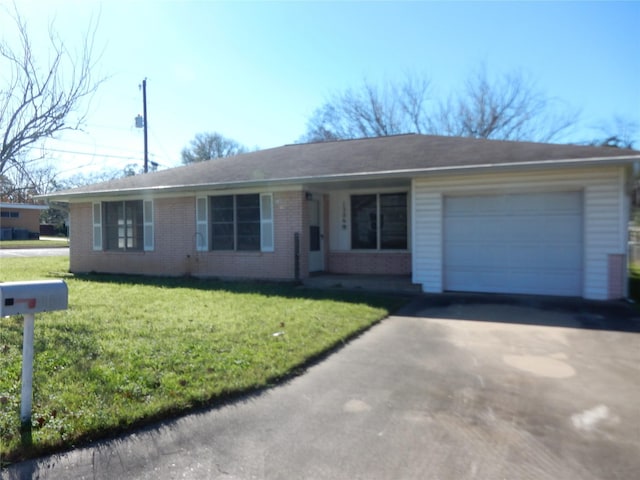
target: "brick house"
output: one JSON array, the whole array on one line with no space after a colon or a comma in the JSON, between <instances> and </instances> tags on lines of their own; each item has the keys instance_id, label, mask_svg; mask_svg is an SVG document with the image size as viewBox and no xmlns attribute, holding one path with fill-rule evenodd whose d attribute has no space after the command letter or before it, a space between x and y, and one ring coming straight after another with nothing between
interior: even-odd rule
<instances>
[{"instance_id":1,"label":"brick house","mask_svg":"<svg viewBox=\"0 0 640 480\"><path fill-rule=\"evenodd\" d=\"M40 227L40 212L49 208L45 205L37 205L29 204L0 202L0 230L2 234L0 239L5 240L34 238L38 238Z\"/></svg>"},{"instance_id":2,"label":"brick house","mask_svg":"<svg viewBox=\"0 0 640 480\"><path fill-rule=\"evenodd\" d=\"M459 291L565 295L601 300L626 296L626 234L629 215L630 167L640 159L639 152L612 148L500 141L420 135L395 136L322 143L289 145L106 182L47 195L52 200L70 203L70 271L292 280L321 272L348 274L395 274L408 276L426 292Z\"/></svg>"}]
</instances>

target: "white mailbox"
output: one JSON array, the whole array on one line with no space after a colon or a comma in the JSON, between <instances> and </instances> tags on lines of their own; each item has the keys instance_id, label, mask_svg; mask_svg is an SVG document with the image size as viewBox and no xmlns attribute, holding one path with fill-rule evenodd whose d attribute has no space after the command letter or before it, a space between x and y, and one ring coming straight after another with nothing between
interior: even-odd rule
<instances>
[{"instance_id":1,"label":"white mailbox","mask_svg":"<svg viewBox=\"0 0 640 480\"><path fill-rule=\"evenodd\" d=\"M0 283L0 317L16 315L23 315L24 320L23 341L23 354L21 388L21 410L20 417L22 424L22 429L30 431L31 424L32 389L34 346L34 325L35 313L67 309L68 303L68 289L66 283L61 280L50 280L48 281L32 281Z\"/></svg>"},{"instance_id":2,"label":"white mailbox","mask_svg":"<svg viewBox=\"0 0 640 480\"><path fill-rule=\"evenodd\" d=\"M31 314L50 311L67 309L68 303L68 289L66 283L61 280L49 280L47 281L34 281L12 282L0 283L0 317L24 314Z\"/></svg>"}]
</instances>

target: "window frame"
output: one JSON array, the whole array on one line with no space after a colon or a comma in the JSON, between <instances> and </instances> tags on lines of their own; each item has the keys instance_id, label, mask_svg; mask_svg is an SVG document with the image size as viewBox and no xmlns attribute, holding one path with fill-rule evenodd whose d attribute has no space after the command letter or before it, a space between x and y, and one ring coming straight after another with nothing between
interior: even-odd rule
<instances>
[{"instance_id":1,"label":"window frame","mask_svg":"<svg viewBox=\"0 0 640 480\"><path fill-rule=\"evenodd\" d=\"M349 195L350 220L349 245L351 251L384 252L399 251L409 251L409 192L405 191L394 191L373 193L353 193ZM384 233L384 221L382 197L393 196L400 195L404 196L405 201L404 224L404 234L405 242L404 247L400 248L388 247L383 247ZM375 227L368 229L375 233L375 246L371 247L361 246L354 247L355 240L354 236L356 225L356 217L354 214L354 201L355 197L375 197L375 218L370 218L369 223Z\"/></svg>"},{"instance_id":2,"label":"window frame","mask_svg":"<svg viewBox=\"0 0 640 480\"><path fill-rule=\"evenodd\" d=\"M154 219L154 205L153 200L135 199L111 201L92 202L92 231L93 235L92 250L97 251L125 253L147 252L155 250ZM121 204L123 219L118 218L117 222L109 226L104 224L108 217L106 213L107 207ZM123 241L123 247L110 248L106 237L113 228L118 229L116 237L118 244L121 240L120 232L124 234ZM132 208L132 204L137 204L135 212L132 217L133 222L129 224L127 213ZM128 246L130 240L136 243L132 247Z\"/></svg>"},{"instance_id":3,"label":"window frame","mask_svg":"<svg viewBox=\"0 0 640 480\"><path fill-rule=\"evenodd\" d=\"M201 196L196 197L196 251L227 252L271 252L275 251L274 232L274 202L272 193L238 193L234 194ZM246 196L258 196L258 204L254 208L259 208L259 215L257 223L259 227L258 238L258 249L246 249L238 248L238 224L243 222L238 220L238 204L237 197ZM222 249L214 247L213 198L232 197L233 201L233 248ZM221 224L226 222L218 222Z\"/></svg>"},{"instance_id":4,"label":"window frame","mask_svg":"<svg viewBox=\"0 0 640 480\"><path fill-rule=\"evenodd\" d=\"M209 197L209 211L210 213L209 224L211 228L209 240L211 251L237 251L237 212L235 195L218 195ZM224 241L225 236L227 242L230 242L230 246L223 248L219 248L217 244ZM217 230L227 229L226 236L221 234L217 237ZM223 201L228 205L220 205ZM217 201L218 205L214 205ZM230 218L226 217L230 214ZM227 215L224 214L225 210Z\"/></svg>"}]
</instances>

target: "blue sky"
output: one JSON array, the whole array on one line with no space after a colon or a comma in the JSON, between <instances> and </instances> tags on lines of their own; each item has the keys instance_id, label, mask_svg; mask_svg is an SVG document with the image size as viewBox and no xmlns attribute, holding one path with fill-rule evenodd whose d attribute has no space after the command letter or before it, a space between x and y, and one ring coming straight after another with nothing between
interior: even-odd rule
<instances>
[{"instance_id":1,"label":"blue sky","mask_svg":"<svg viewBox=\"0 0 640 480\"><path fill-rule=\"evenodd\" d=\"M134 128L134 117L142 111L142 95L138 86L147 77L149 141L150 157L164 168L180 164L180 151L198 132L217 131L250 147L269 148L296 141L305 131L307 118L331 93L358 86L365 79L374 83L399 80L408 72L430 78L435 100L459 89L470 73L484 64L491 75L520 69L531 77L542 91L581 111L580 127L566 141L582 141L603 136L594 128L619 116L640 123L640 2L222 2L206 1L61 1L37 2L18 0L18 7L33 32L37 49L47 46L42 34L51 20L69 47L76 48L89 21L99 19L96 46L102 52L98 72L109 77L92 100L84 133L66 134L45 146L67 175L142 163L142 131Z\"/></svg>"}]
</instances>

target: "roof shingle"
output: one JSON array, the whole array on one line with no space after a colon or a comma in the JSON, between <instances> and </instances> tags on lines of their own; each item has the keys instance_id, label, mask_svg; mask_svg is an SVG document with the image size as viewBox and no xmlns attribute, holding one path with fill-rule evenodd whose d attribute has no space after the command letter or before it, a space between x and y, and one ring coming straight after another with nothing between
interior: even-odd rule
<instances>
[{"instance_id":1,"label":"roof shingle","mask_svg":"<svg viewBox=\"0 0 640 480\"><path fill-rule=\"evenodd\" d=\"M508 165L586 163L597 161L628 162L640 160L640 152L607 147L548 144L410 134L393 136L319 143L288 145L184 166L147 174L128 177L50 194L45 197L54 199L88 196L126 191L166 190L228 185L256 185L264 183L288 183L347 177L396 175L404 172L408 175L444 170L503 167Z\"/></svg>"}]
</instances>

